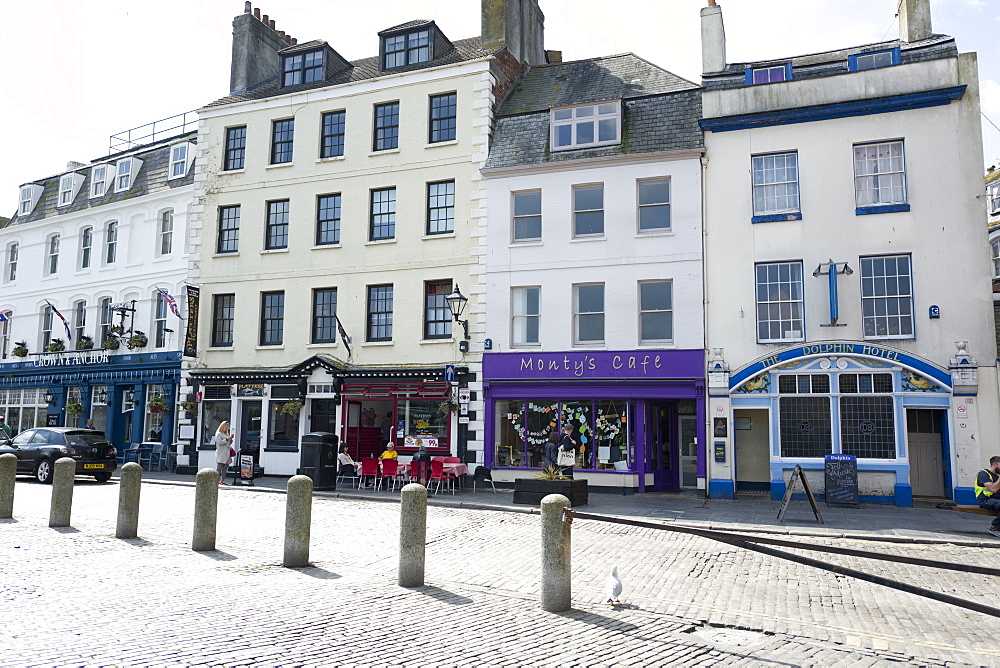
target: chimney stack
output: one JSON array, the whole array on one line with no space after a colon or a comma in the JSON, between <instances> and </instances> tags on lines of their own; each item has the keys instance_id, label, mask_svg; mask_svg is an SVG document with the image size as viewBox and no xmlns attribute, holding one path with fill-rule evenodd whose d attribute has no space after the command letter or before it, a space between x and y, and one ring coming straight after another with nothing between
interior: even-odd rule
<instances>
[{"instance_id":1,"label":"chimney stack","mask_svg":"<svg viewBox=\"0 0 1000 668\"><path fill-rule=\"evenodd\" d=\"M930 0L900 0L899 7L899 26L900 40L908 43L930 38L933 34L931 18Z\"/></svg>"},{"instance_id":2,"label":"chimney stack","mask_svg":"<svg viewBox=\"0 0 1000 668\"><path fill-rule=\"evenodd\" d=\"M233 33L230 92L235 93L244 91L264 81L280 74L277 52L288 44L285 38L274 30L274 22L266 15L261 15L259 8L253 8L252 14L246 11L233 19Z\"/></svg>"},{"instance_id":3,"label":"chimney stack","mask_svg":"<svg viewBox=\"0 0 1000 668\"><path fill-rule=\"evenodd\" d=\"M538 0L481 0L482 43L485 49L504 47L520 62L530 65L539 65L547 63L544 45L544 16L538 4Z\"/></svg>"},{"instance_id":4,"label":"chimney stack","mask_svg":"<svg viewBox=\"0 0 1000 668\"><path fill-rule=\"evenodd\" d=\"M721 7L716 5L714 0L709 0L709 5L701 9L701 33L702 45L703 73L722 72L726 66L726 43L722 11Z\"/></svg>"},{"instance_id":5,"label":"chimney stack","mask_svg":"<svg viewBox=\"0 0 1000 668\"><path fill-rule=\"evenodd\" d=\"M73 161L68 161L66 165L66 171L72 171L77 170L88 166L84 163Z\"/></svg>"}]
</instances>

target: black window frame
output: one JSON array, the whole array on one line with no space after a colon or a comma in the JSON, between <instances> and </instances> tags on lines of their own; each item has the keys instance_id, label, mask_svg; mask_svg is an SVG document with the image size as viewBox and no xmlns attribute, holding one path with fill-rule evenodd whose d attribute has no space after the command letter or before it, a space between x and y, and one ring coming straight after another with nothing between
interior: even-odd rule
<instances>
[{"instance_id":1,"label":"black window frame","mask_svg":"<svg viewBox=\"0 0 1000 668\"><path fill-rule=\"evenodd\" d=\"M232 171L244 169L247 128L245 125L226 128L226 137L224 153L223 171Z\"/></svg>"},{"instance_id":2,"label":"black window frame","mask_svg":"<svg viewBox=\"0 0 1000 668\"><path fill-rule=\"evenodd\" d=\"M448 339L452 337L452 326L453 317L446 298L453 290L453 282L449 280L439 280L437 281L425 281L423 295L423 335L425 340ZM440 329L444 331L432 333L432 329ZM432 286L436 291L431 295Z\"/></svg>"},{"instance_id":3,"label":"black window frame","mask_svg":"<svg viewBox=\"0 0 1000 668\"><path fill-rule=\"evenodd\" d=\"M216 254L239 253L239 235L240 225L241 205L231 205L229 206L220 206L218 220L218 233L216 250ZM235 216L226 216L230 212L235 212ZM228 227L223 226L227 223L231 224Z\"/></svg>"},{"instance_id":4,"label":"black window frame","mask_svg":"<svg viewBox=\"0 0 1000 668\"><path fill-rule=\"evenodd\" d=\"M396 207L396 186L391 186L385 188L371 189L370 194L370 216L369 241L382 241L395 239ZM379 205L384 205L387 210L376 212L376 196L382 193L391 193L391 198L378 202ZM376 236L376 229L389 229L388 235Z\"/></svg>"},{"instance_id":5,"label":"black window frame","mask_svg":"<svg viewBox=\"0 0 1000 668\"><path fill-rule=\"evenodd\" d=\"M392 284L367 285L366 304L366 341L375 342L392 341L394 286ZM373 310L374 306L389 307L384 310ZM380 322L376 322L379 316L383 317ZM376 294L377 290L382 294ZM376 331L380 335L375 335Z\"/></svg>"},{"instance_id":6,"label":"black window frame","mask_svg":"<svg viewBox=\"0 0 1000 668\"><path fill-rule=\"evenodd\" d=\"M290 205L289 199L267 201L264 246L265 250L282 250L288 248Z\"/></svg>"},{"instance_id":7,"label":"black window frame","mask_svg":"<svg viewBox=\"0 0 1000 668\"><path fill-rule=\"evenodd\" d=\"M433 32L430 26L424 26L419 28L383 37L381 62L383 71L395 69L410 65L430 62L433 57ZM426 41L422 44L411 45L411 37L418 37L425 32ZM401 40L402 48L390 50L390 46L393 40ZM402 62L397 62L397 54L402 54ZM426 57L420 58L420 51L424 51ZM389 57L393 56L393 64L389 64Z\"/></svg>"},{"instance_id":8,"label":"black window frame","mask_svg":"<svg viewBox=\"0 0 1000 668\"><path fill-rule=\"evenodd\" d=\"M428 182L427 189L426 235L452 234L455 230L455 180L446 180L444 181ZM450 186L450 192L438 193L432 192L437 186ZM435 224L440 224L441 220L445 221L445 229L434 229ZM444 218L435 218L435 213L444 212ZM443 207L438 199L444 198Z\"/></svg>"},{"instance_id":9,"label":"black window frame","mask_svg":"<svg viewBox=\"0 0 1000 668\"><path fill-rule=\"evenodd\" d=\"M337 327L337 288L314 288L313 292L311 330L311 343L318 344L336 343ZM321 309L326 309L321 313Z\"/></svg>"},{"instance_id":10,"label":"black window frame","mask_svg":"<svg viewBox=\"0 0 1000 668\"><path fill-rule=\"evenodd\" d=\"M457 91L429 96L429 143L436 143L455 140L457 136ZM442 133L442 136L435 137L436 133Z\"/></svg>"},{"instance_id":11,"label":"black window frame","mask_svg":"<svg viewBox=\"0 0 1000 668\"><path fill-rule=\"evenodd\" d=\"M270 164L274 165L293 163L294 141L294 118L286 118L272 121L271 159Z\"/></svg>"},{"instance_id":12,"label":"black window frame","mask_svg":"<svg viewBox=\"0 0 1000 668\"><path fill-rule=\"evenodd\" d=\"M344 156L346 118L346 110L340 110L322 113L321 120L320 159Z\"/></svg>"},{"instance_id":13,"label":"black window frame","mask_svg":"<svg viewBox=\"0 0 1000 668\"><path fill-rule=\"evenodd\" d=\"M400 102L398 101L375 104L373 114L373 152L399 149L399 124Z\"/></svg>"},{"instance_id":14,"label":"black window frame","mask_svg":"<svg viewBox=\"0 0 1000 668\"><path fill-rule=\"evenodd\" d=\"M315 244L319 246L328 245L340 245L342 193L332 193L317 196L317 215ZM327 200L336 200L332 205L327 204ZM328 234L332 238L327 238Z\"/></svg>"},{"instance_id":15,"label":"black window frame","mask_svg":"<svg viewBox=\"0 0 1000 668\"><path fill-rule=\"evenodd\" d=\"M213 294L211 340L210 347L232 347L234 343L235 315L235 293Z\"/></svg>"},{"instance_id":16,"label":"black window frame","mask_svg":"<svg viewBox=\"0 0 1000 668\"><path fill-rule=\"evenodd\" d=\"M281 88L325 80L324 56L323 49L321 48L282 56L281 71ZM307 65L307 58L319 55L318 64L314 60L312 65Z\"/></svg>"},{"instance_id":17,"label":"black window frame","mask_svg":"<svg viewBox=\"0 0 1000 668\"><path fill-rule=\"evenodd\" d=\"M284 297L285 291L267 291L261 293L259 333L259 346L283 346Z\"/></svg>"}]
</instances>

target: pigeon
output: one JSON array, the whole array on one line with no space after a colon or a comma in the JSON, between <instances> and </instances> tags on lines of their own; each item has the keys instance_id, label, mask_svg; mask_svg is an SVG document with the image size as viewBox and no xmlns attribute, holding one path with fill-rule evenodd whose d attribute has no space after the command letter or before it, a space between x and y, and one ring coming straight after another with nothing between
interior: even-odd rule
<instances>
[{"instance_id":1,"label":"pigeon","mask_svg":"<svg viewBox=\"0 0 1000 668\"><path fill-rule=\"evenodd\" d=\"M613 608L616 605L620 604L619 598L622 591L622 583L618 576L617 566L614 566L606 581L606 595L607 593L606 603Z\"/></svg>"}]
</instances>

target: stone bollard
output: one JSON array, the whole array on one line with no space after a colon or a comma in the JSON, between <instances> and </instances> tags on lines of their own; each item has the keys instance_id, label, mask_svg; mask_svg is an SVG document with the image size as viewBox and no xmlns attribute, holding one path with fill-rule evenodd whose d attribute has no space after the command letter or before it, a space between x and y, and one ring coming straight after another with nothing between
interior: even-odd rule
<instances>
[{"instance_id":1,"label":"stone bollard","mask_svg":"<svg viewBox=\"0 0 1000 668\"><path fill-rule=\"evenodd\" d=\"M55 462L53 476L49 524L50 527L70 527L70 522L76 461L68 457L62 457Z\"/></svg>"},{"instance_id":2,"label":"stone bollard","mask_svg":"<svg viewBox=\"0 0 1000 668\"><path fill-rule=\"evenodd\" d=\"M411 588L424 585L426 535L427 489L418 483L411 483L404 486L401 491L400 538L398 581L399 586Z\"/></svg>"},{"instance_id":3,"label":"stone bollard","mask_svg":"<svg viewBox=\"0 0 1000 668\"><path fill-rule=\"evenodd\" d=\"M13 505L17 459L16 455L8 453L0 456L0 518L13 518Z\"/></svg>"},{"instance_id":4,"label":"stone bollard","mask_svg":"<svg viewBox=\"0 0 1000 668\"><path fill-rule=\"evenodd\" d=\"M285 539L283 565L288 568L301 568L309 565L309 560L313 482L308 476L296 475L289 479L287 484L286 503Z\"/></svg>"},{"instance_id":5,"label":"stone bollard","mask_svg":"<svg viewBox=\"0 0 1000 668\"><path fill-rule=\"evenodd\" d=\"M541 606L543 610L554 612L562 612L571 609L571 538L570 523L564 520L563 509L570 507L570 500L563 495L553 494L543 498L541 502L542 569L541 594Z\"/></svg>"},{"instance_id":6,"label":"stone bollard","mask_svg":"<svg viewBox=\"0 0 1000 668\"><path fill-rule=\"evenodd\" d=\"M142 469L138 463L131 462L126 464L121 468L120 479L120 488L116 534L116 538L125 539L133 539L137 537Z\"/></svg>"},{"instance_id":7,"label":"stone bollard","mask_svg":"<svg viewBox=\"0 0 1000 668\"><path fill-rule=\"evenodd\" d=\"M194 525L192 547L193 551L209 551L215 549L216 539L217 512L219 475L216 469L206 468L198 471L196 478L196 491L194 517Z\"/></svg>"}]
</instances>

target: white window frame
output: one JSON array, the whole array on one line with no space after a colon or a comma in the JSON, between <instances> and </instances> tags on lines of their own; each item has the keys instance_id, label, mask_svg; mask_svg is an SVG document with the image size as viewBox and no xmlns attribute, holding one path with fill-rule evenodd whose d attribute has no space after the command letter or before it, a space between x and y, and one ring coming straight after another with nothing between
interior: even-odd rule
<instances>
[{"instance_id":1,"label":"white window frame","mask_svg":"<svg viewBox=\"0 0 1000 668\"><path fill-rule=\"evenodd\" d=\"M86 334L86 318L87 304L86 300L78 300L74 305L73 311L74 325L74 338L76 342L80 341L82 336Z\"/></svg>"},{"instance_id":2,"label":"white window frame","mask_svg":"<svg viewBox=\"0 0 1000 668\"><path fill-rule=\"evenodd\" d=\"M672 342L674 329L673 318L673 287L672 280L666 279L638 281L638 293L637 297L638 305L638 340L641 345L660 344L668 344ZM670 314L670 335L665 338L643 338L644 329L643 322L646 315L654 316L664 313ZM643 303L643 285L665 285L669 304L667 308L647 308Z\"/></svg>"},{"instance_id":3,"label":"white window frame","mask_svg":"<svg viewBox=\"0 0 1000 668\"><path fill-rule=\"evenodd\" d=\"M8 283L16 281L17 268L20 242L12 242L7 245L5 256L5 263L4 282Z\"/></svg>"},{"instance_id":4,"label":"white window frame","mask_svg":"<svg viewBox=\"0 0 1000 668\"><path fill-rule=\"evenodd\" d=\"M1000 214L1000 180L998 180L988 186L988 207L990 215L995 215Z\"/></svg>"},{"instance_id":5,"label":"white window frame","mask_svg":"<svg viewBox=\"0 0 1000 668\"><path fill-rule=\"evenodd\" d=\"M93 258L93 239L94 235L92 226L88 226L81 229L79 237L80 239L80 269L87 269L91 267Z\"/></svg>"},{"instance_id":6,"label":"white window frame","mask_svg":"<svg viewBox=\"0 0 1000 668\"><path fill-rule=\"evenodd\" d=\"M534 242L542 240L542 193L540 189L520 191L511 193L511 214L512 218L511 237L513 243ZM538 213L518 214L517 209L517 201L520 196L538 195ZM537 236L518 236L518 223L535 218L539 220L539 231Z\"/></svg>"},{"instance_id":7,"label":"white window frame","mask_svg":"<svg viewBox=\"0 0 1000 668\"><path fill-rule=\"evenodd\" d=\"M152 298L153 310L153 348L165 348L167 341L167 334L166 330L168 307L165 297L159 290L154 290Z\"/></svg>"},{"instance_id":8,"label":"white window frame","mask_svg":"<svg viewBox=\"0 0 1000 668\"><path fill-rule=\"evenodd\" d=\"M99 320L96 332L95 341L97 345L102 346L105 339L111 332L113 325L113 317L114 313L111 308L114 303L112 297L102 297L98 300Z\"/></svg>"},{"instance_id":9,"label":"white window frame","mask_svg":"<svg viewBox=\"0 0 1000 668\"><path fill-rule=\"evenodd\" d=\"M671 206L671 182L670 177L655 177L653 178L638 179L636 183L636 195L637 209L636 214L637 232L640 234L660 234L672 231ZM642 213L644 209L652 209L657 207L665 207L666 213L666 225L662 227L654 227L642 228ZM642 190L644 185L651 185L662 182L666 184L667 190L667 197L666 201L660 202L651 202L643 203Z\"/></svg>"},{"instance_id":10,"label":"white window frame","mask_svg":"<svg viewBox=\"0 0 1000 668\"><path fill-rule=\"evenodd\" d=\"M111 171L110 164L95 165L91 169L90 199L100 197L106 194L108 185L108 176Z\"/></svg>"},{"instance_id":11,"label":"white window frame","mask_svg":"<svg viewBox=\"0 0 1000 668\"><path fill-rule=\"evenodd\" d=\"M571 203L573 216L572 238L601 238L605 236L606 224L604 194L604 183L591 183L589 184L579 184L573 186L571 195L572 199ZM577 218L578 214L587 214L600 211L601 213L601 228L600 232L594 232L582 233L578 231L578 227ZM600 188L601 196L601 208L597 209L577 209L577 194L582 191L587 190L595 190Z\"/></svg>"},{"instance_id":12,"label":"white window frame","mask_svg":"<svg viewBox=\"0 0 1000 668\"><path fill-rule=\"evenodd\" d=\"M51 342L52 336L53 322L55 318L54 313L54 308L47 304L42 307L40 332L41 338L41 347L43 350Z\"/></svg>"},{"instance_id":13,"label":"white window frame","mask_svg":"<svg viewBox=\"0 0 1000 668\"><path fill-rule=\"evenodd\" d=\"M61 177L60 181L57 207L63 207L72 204L74 192L74 179L72 174L68 174Z\"/></svg>"},{"instance_id":14,"label":"white window frame","mask_svg":"<svg viewBox=\"0 0 1000 668\"><path fill-rule=\"evenodd\" d=\"M45 276L52 276L58 273L59 254L61 241L60 234L53 234L46 237L45 256Z\"/></svg>"},{"instance_id":15,"label":"white window frame","mask_svg":"<svg viewBox=\"0 0 1000 668\"><path fill-rule=\"evenodd\" d=\"M157 252L157 256L166 256L171 254L173 249L173 209L165 209L159 213L158 219Z\"/></svg>"},{"instance_id":16,"label":"white window frame","mask_svg":"<svg viewBox=\"0 0 1000 668\"><path fill-rule=\"evenodd\" d=\"M40 196L45 187L37 184L28 184L20 187L18 215L23 216L31 215L39 200Z\"/></svg>"},{"instance_id":17,"label":"white window frame","mask_svg":"<svg viewBox=\"0 0 1000 668\"><path fill-rule=\"evenodd\" d=\"M605 283L596 283L574 284L572 297L573 309L573 345L599 345L604 343L606 339L606 288ZM593 287L600 286L602 306L600 311L582 311L580 305L580 289ZM601 339L584 339L580 337L581 319L590 317L599 317L601 324Z\"/></svg>"},{"instance_id":18,"label":"white window frame","mask_svg":"<svg viewBox=\"0 0 1000 668\"><path fill-rule=\"evenodd\" d=\"M621 143L622 104L620 100L608 100L590 104L550 109L550 146L553 151L571 150L588 147L617 145ZM600 140L600 121L614 121L615 137L607 140ZM592 127L593 141L580 141L578 135L579 127L589 123ZM560 145L556 142L561 128L570 127L570 140L568 144Z\"/></svg>"},{"instance_id":19,"label":"white window frame","mask_svg":"<svg viewBox=\"0 0 1000 668\"><path fill-rule=\"evenodd\" d=\"M860 208L907 204L908 200L905 166L905 147L903 139L871 143L853 144L853 159L854 165L856 206ZM901 193L901 197L897 197L892 194L898 189ZM899 147L898 155L893 155L895 145ZM882 186L882 180L888 180L888 185ZM879 155L884 151L888 151L887 155ZM898 175L900 183L894 183ZM864 155L858 155L862 150Z\"/></svg>"},{"instance_id":20,"label":"white window frame","mask_svg":"<svg viewBox=\"0 0 1000 668\"><path fill-rule=\"evenodd\" d=\"M786 65L776 65L778 66L773 66L758 68L752 68L751 72L750 83L753 85L762 85L770 83L776 83L788 81L788 69ZM756 80L756 76L758 72L766 72L768 81L758 82ZM781 71L781 79L772 82L770 74L776 70Z\"/></svg>"},{"instance_id":21,"label":"white window frame","mask_svg":"<svg viewBox=\"0 0 1000 668\"><path fill-rule=\"evenodd\" d=\"M115 172L115 193L127 192L133 185L135 178L142 166L142 161L135 157L122 158L117 162Z\"/></svg>"},{"instance_id":22,"label":"white window frame","mask_svg":"<svg viewBox=\"0 0 1000 668\"><path fill-rule=\"evenodd\" d=\"M540 345L541 331L540 332L541 286L520 286L511 288L511 347L535 347ZM529 306L528 291L536 291L536 309L534 313L529 312ZM537 334L535 340L529 340L528 335L529 323L534 321Z\"/></svg>"},{"instance_id":23,"label":"white window frame","mask_svg":"<svg viewBox=\"0 0 1000 668\"><path fill-rule=\"evenodd\" d=\"M913 300L913 264L911 255L902 253L873 256L864 256L860 257L861 271L861 279L860 284L862 308L862 322L864 340L914 339L916 323ZM866 275L868 261L886 260L891 258L897 261L897 273L893 274L897 288L896 292L890 295L885 288L886 295L874 294L880 284L888 288L889 281L885 280L890 274L884 272L880 275ZM878 334L878 318L887 319L898 318L900 323L908 315L910 333L903 334ZM908 271L907 276L908 290L904 292L898 289L899 283L898 260L905 257ZM908 314L890 314L888 308L890 300L905 300L908 304ZM885 314L879 314L878 301L886 302ZM872 295L866 295L868 281L872 281ZM870 302L873 307L867 307ZM883 279L880 283L877 279Z\"/></svg>"},{"instance_id":24,"label":"white window frame","mask_svg":"<svg viewBox=\"0 0 1000 668\"><path fill-rule=\"evenodd\" d=\"M791 261L761 262L754 265L754 279L756 339L758 343L775 343L805 341L805 303L804 265L800 259ZM776 338L762 337L760 332L762 308L770 310L770 306L778 309L778 318L771 317L769 312L766 322L781 322L782 335ZM770 276L765 276L765 281L760 281L760 270L768 272L773 268L778 273L773 281ZM786 319L790 328L798 321L800 330L784 329ZM782 267L788 272L788 280L782 280L781 275ZM794 268L798 268L798 278L793 278ZM767 296L766 300L761 298L762 288ZM786 284L789 289L784 291L780 288ZM787 319L782 312L787 310L788 314ZM798 297L794 289L797 283ZM797 310L798 316L792 315Z\"/></svg>"},{"instance_id":25,"label":"white window frame","mask_svg":"<svg viewBox=\"0 0 1000 668\"><path fill-rule=\"evenodd\" d=\"M991 240L992 259L993 271L993 279L1000 279L1000 236Z\"/></svg>"},{"instance_id":26,"label":"white window frame","mask_svg":"<svg viewBox=\"0 0 1000 668\"><path fill-rule=\"evenodd\" d=\"M5 311L6 319L0 322L0 358L8 358L10 349L12 310Z\"/></svg>"},{"instance_id":27,"label":"white window frame","mask_svg":"<svg viewBox=\"0 0 1000 668\"><path fill-rule=\"evenodd\" d=\"M191 150L191 146L189 142L172 145L170 149L168 171L168 180L178 178L182 178L186 175L188 166L190 162L189 157ZM178 157L177 152L182 150L183 154Z\"/></svg>"},{"instance_id":28,"label":"white window frame","mask_svg":"<svg viewBox=\"0 0 1000 668\"><path fill-rule=\"evenodd\" d=\"M108 265L115 264L117 260L118 231L119 224L118 221L110 221L104 225L104 247L103 260L104 265Z\"/></svg>"},{"instance_id":29,"label":"white window frame","mask_svg":"<svg viewBox=\"0 0 1000 668\"><path fill-rule=\"evenodd\" d=\"M797 151L781 152L755 155L751 156L753 212L755 216L762 216L787 213L799 213L801 209L799 178L800 176L797 155ZM783 197L789 206L781 207L777 205ZM789 180L789 169L794 170L794 179ZM793 164L789 164L790 157Z\"/></svg>"}]
</instances>

